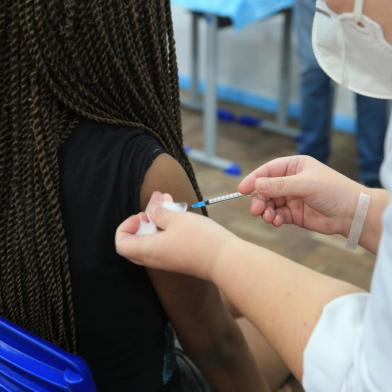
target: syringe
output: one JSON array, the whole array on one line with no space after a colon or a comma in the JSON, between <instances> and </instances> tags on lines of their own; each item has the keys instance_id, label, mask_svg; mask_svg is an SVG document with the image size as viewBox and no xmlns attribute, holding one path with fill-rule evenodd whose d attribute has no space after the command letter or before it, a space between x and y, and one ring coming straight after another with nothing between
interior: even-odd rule
<instances>
[{"instance_id":1,"label":"syringe","mask_svg":"<svg viewBox=\"0 0 392 392\"><path fill-rule=\"evenodd\" d=\"M247 195L239 192L229 194L216 197L202 201L196 203L191 206L192 209L195 209L205 207L209 205L210 205L223 202L240 198L247 196L251 196L252 194Z\"/></svg>"}]
</instances>

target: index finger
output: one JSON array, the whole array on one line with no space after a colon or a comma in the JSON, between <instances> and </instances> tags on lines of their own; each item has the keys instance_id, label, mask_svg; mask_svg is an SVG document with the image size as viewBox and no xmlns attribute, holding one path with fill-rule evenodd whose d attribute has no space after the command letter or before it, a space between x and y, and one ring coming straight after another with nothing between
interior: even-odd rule
<instances>
[{"instance_id":1,"label":"index finger","mask_svg":"<svg viewBox=\"0 0 392 392\"><path fill-rule=\"evenodd\" d=\"M239 192L244 194L248 194L255 191L255 183L257 178L262 177L279 177L286 176L288 171L289 166L293 161L295 157L292 156L288 157L282 157L274 159L264 164L247 175L241 182L238 187Z\"/></svg>"}]
</instances>

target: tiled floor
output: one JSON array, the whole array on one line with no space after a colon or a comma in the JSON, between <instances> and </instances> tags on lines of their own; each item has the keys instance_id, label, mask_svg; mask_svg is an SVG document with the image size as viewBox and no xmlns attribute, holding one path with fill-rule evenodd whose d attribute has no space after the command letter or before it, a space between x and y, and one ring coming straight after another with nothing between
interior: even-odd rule
<instances>
[{"instance_id":1,"label":"tiled floor","mask_svg":"<svg viewBox=\"0 0 392 392\"><path fill-rule=\"evenodd\" d=\"M365 288L369 287L371 273L375 258L363 249L358 249L354 252L344 249L345 241L338 237L329 237L308 232L299 228L287 226L279 229L274 228L265 224L259 219L252 218L248 213L248 202L245 198L232 202L214 206L209 209L210 216L243 238L278 252L298 262L325 273L351 282ZM242 164L244 174L262 163L279 156L295 154L295 141L257 129L248 128L235 124L219 123L219 142L218 151L221 156ZM203 194L208 197L236 191L239 178L230 177L217 170L194 162L194 166ZM333 140L332 166L352 178L356 178L356 158L355 139L352 135L335 134ZM200 115L187 111L183 111L183 122L185 142L195 148L200 147L202 142L202 120Z\"/></svg>"}]
</instances>

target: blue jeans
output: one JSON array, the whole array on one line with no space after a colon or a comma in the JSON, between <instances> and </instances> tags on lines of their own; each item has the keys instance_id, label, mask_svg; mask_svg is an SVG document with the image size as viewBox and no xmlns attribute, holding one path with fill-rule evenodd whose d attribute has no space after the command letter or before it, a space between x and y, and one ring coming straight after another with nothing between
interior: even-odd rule
<instances>
[{"instance_id":1,"label":"blue jeans","mask_svg":"<svg viewBox=\"0 0 392 392\"><path fill-rule=\"evenodd\" d=\"M301 115L300 122L301 134L299 139L298 152L302 154L310 155L323 162L328 162L330 150L330 136L334 89L331 81L319 66L313 52L311 40L312 23L315 11L315 0L296 0L295 7L295 22L298 44L298 51L301 69L300 96ZM380 100L356 95L357 125L357 144L359 159L359 175L362 182L371 186L377 186L379 182L379 170L383 157L383 148L388 119L388 101Z\"/></svg>"}]
</instances>

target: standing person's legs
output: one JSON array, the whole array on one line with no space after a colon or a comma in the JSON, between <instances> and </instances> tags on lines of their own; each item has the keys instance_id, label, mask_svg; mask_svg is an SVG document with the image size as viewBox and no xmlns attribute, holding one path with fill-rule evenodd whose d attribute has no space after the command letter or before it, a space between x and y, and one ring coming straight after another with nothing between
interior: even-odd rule
<instances>
[{"instance_id":1,"label":"standing person's legs","mask_svg":"<svg viewBox=\"0 0 392 392\"><path fill-rule=\"evenodd\" d=\"M323 162L327 161L329 154L330 135L333 94L333 90L330 79L322 70L319 66L313 52L311 40L312 24L315 11L315 0L296 0L295 7L295 26L297 35L298 47L298 52L300 63L301 72L300 91L300 104L301 108L300 119L301 134L299 139L298 152L302 154L310 155Z\"/></svg>"},{"instance_id":2,"label":"standing person's legs","mask_svg":"<svg viewBox=\"0 0 392 392\"><path fill-rule=\"evenodd\" d=\"M380 187L379 172L383 157L385 136L388 124L388 119L389 105L387 101L365 97L361 95L356 95L357 107L357 142L359 158L359 175L360 179L365 185L373 187Z\"/></svg>"}]
</instances>

